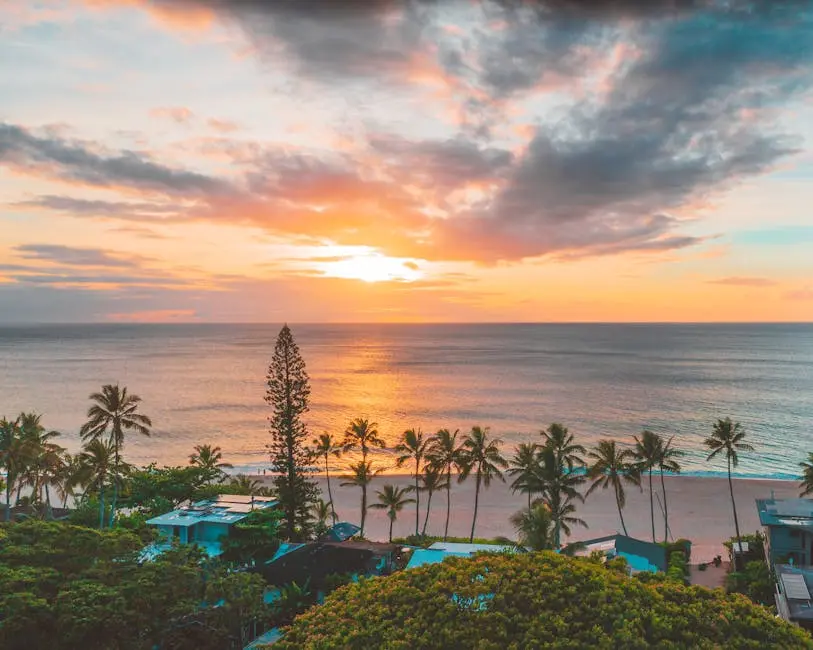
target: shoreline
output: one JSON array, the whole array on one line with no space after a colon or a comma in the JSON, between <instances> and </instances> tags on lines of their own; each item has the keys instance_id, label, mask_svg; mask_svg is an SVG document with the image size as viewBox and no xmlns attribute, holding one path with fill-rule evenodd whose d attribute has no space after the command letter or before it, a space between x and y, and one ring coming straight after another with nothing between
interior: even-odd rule
<instances>
[{"instance_id":1,"label":"shoreline","mask_svg":"<svg viewBox=\"0 0 813 650\"><path fill-rule=\"evenodd\" d=\"M727 478L679 475L664 477L669 517L670 539L686 538L693 541L691 563L709 562L717 555L727 556L723 543L735 535L731 502ZM481 490L475 536L487 538L501 536L514 537L515 533L509 521L510 515L528 505L524 494L512 494L508 484L496 481L486 490ZM738 479L733 483L741 534L753 533L760 528L755 498L793 498L799 495L798 481L775 479ZM577 504L576 516L586 521L588 528L574 527L566 540L573 541L592 539L622 531L614 496L611 490L599 490L588 497L583 504ZM652 541L648 484L645 479L642 490L626 488L626 506L623 511L628 534L641 540ZM452 484L449 535L468 537L470 533L474 499L474 480ZM331 475L331 487L339 520L358 524L361 489L340 486L339 472ZM383 510L368 510L364 536L377 541L387 541L388 521ZM447 496L444 491L433 495L431 513L427 529L428 534L443 535ZM415 531L415 506L410 504L400 512L393 529L393 537L403 537ZM387 483L403 486L413 483L407 474L377 476L368 488L368 504L376 501L376 491ZM653 476L656 542L664 538L664 523L660 502L662 498L659 476ZM272 485L272 475L252 474L251 478L265 485ZM324 500L328 501L326 479L317 475L316 480L322 490ZM422 493L420 522L423 527L426 495Z\"/></svg>"}]
</instances>

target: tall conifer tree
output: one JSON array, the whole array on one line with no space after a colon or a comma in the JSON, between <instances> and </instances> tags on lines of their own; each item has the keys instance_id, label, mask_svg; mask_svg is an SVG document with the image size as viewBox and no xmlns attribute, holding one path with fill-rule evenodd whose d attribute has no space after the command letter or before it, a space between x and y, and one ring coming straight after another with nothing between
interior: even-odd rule
<instances>
[{"instance_id":1,"label":"tall conifer tree","mask_svg":"<svg viewBox=\"0 0 813 650\"><path fill-rule=\"evenodd\" d=\"M280 332L276 342L273 359L268 371L266 401L274 411L269 418L272 441L269 447L274 484L282 513L281 531L290 540L307 537L312 526L312 506L318 498L318 486L308 475L313 471L311 453L306 446L307 430L301 418L308 410L310 390L309 381L304 362L289 327L285 325Z\"/></svg>"}]
</instances>

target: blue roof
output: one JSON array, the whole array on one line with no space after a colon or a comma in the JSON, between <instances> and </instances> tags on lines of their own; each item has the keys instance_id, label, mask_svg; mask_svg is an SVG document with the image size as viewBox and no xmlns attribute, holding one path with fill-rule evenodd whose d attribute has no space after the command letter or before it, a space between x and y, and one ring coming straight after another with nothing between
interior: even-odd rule
<instances>
[{"instance_id":1,"label":"blue roof","mask_svg":"<svg viewBox=\"0 0 813 650\"><path fill-rule=\"evenodd\" d=\"M272 562L285 555L295 550L304 546L306 544L300 543L281 543L275 554L268 562Z\"/></svg>"},{"instance_id":2,"label":"blue roof","mask_svg":"<svg viewBox=\"0 0 813 650\"><path fill-rule=\"evenodd\" d=\"M507 545L483 544L447 542L435 542L428 548L434 550L444 550L452 553L463 554L473 554L477 552L513 552L517 549L513 546Z\"/></svg>"},{"instance_id":3,"label":"blue roof","mask_svg":"<svg viewBox=\"0 0 813 650\"><path fill-rule=\"evenodd\" d=\"M456 556L461 557L469 557L470 553L461 553L451 552L439 549L433 549L416 549L413 553L406 567L407 569L425 565L439 563L448 557Z\"/></svg>"},{"instance_id":4,"label":"blue roof","mask_svg":"<svg viewBox=\"0 0 813 650\"><path fill-rule=\"evenodd\" d=\"M200 522L219 523L229 525L239 522L255 510L273 507L278 502L274 499L269 497L238 495L220 495L214 499L197 502L188 507L180 508L147 520L147 525L164 526L175 526L190 527Z\"/></svg>"},{"instance_id":5,"label":"blue roof","mask_svg":"<svg viewBox=\"0 0 813 650\"><path fill-rule=\"evenodd\" d=\"M426 549L416 549L411 556L406 568L413 568L429 564L439 563L448 557L470 557L476 553L481 552L512 552L517 551L515 547L507 545L473 544L444 542L436 542Z\"/></svg>"},{"instance_id":6,"label":"blue roof","mask_svg":"<svg viewBox=\"0 0 813 650\"><path fill-rule=\"evenodd\" d=\"M348 540L362 530L357 526L348 522L339 522L329 529L322 538L326 541L342 542Z\"/></svg>"},{"instance_id":7,"label":"blue roof","mask_svg":"<svg viewBox=\"0 0 813 650\"><path fill-rule=\"evenodd\" d=\"M620 534L616 534L598 538L574 543L568 546L572 547L577 545L576 550L576 555L586 555L594 551L605 553L609 557L621 556L625 558L632 571L647 571L654 572L667 570L666 550L662 545L633 538Z\"/></svg>"},{"instance_id":8,"label":"blue roof","mask_svg":"<svg viewBox=\"0 0 813 650\"><path fill-rule=\"evenodd\" d=\"M788 527L809 529L813 528L813 499L795 498L788 499L756 499L761 526Z\"/></svg>"}]
</instances>

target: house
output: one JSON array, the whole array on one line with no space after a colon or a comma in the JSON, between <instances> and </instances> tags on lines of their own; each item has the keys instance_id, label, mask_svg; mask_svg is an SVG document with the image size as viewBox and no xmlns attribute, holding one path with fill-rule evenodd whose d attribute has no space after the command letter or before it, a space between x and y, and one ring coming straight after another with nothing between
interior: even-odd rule
<instances>
[{"instance_id":1,"label":"house","mask_svg":"<svg viewBox=\"0 0 813 650\"><path fill-rule=\"evenodd\" d=\"M393 544L351 540L342 542L315 542L300 544L285 544L280 546L273 558L266 563L248 570L261 574L269 584L280 586L293 583L303 586L307 583L309 590L316 592L321 591L329 581L328 577L339 574L366 575L387 575L394 570L400 558L401 546Z\"/></svg>"},{"instance_id":2,"label":"house","mask_svg":"<svg viewBox=\"0 0 813 650\"><path fill-rule=\"evenodd\" d=\"M607 536L583 541L568 545L565 550L576 556L588 556L594 552L601 552L609 559L617 557L624 557L632 573L645 572L665 572L668 566L666 548L658 544L644 541L620 534L615 534Z\"/></svg>"},{"instance_id":3,"label":"house","mask_svg":"<svg viewBox=\"0 0 813 650\"><path fill-rule=\"evenodd\" d=\"M775 595L778 612L782 618L808 629L813 630L813 599L811 595L813 588L813 567L802 567L785 564L775 564L774 569L776 580L776 591Z\"/></svg>"},{"instance_id":4,"label":"house","mask_svg":"<svg viewBox=\"0 0 813 650\"><path fill-rule=\"evenodd\" d=\"M761 525L765 534L765 550L766 558L772 566L776 564L809 565L813 564L813 500L800 498L782 499L769 498L756 500Z\"/></svg>"},{"instance_id":5,"label":"house","mask_svg":"<svg viewBox=\"0 0 813 650\"><path fill-rule=\"evenodd\" d=\"M441 562L448 557L470 557L479 552L516 552L518 548L508 545L474 544L444 542L436 542L425 549L419 548L414 550L406 567L408 569L429 564L433 564Z\"/></svg>"},{"instance_id":6,"label":"house","mask_svg":"<svg viewBox=\"0 0 813 650\"><path fill-rule=\"evenodd\" d=\"M270 508L276 505L277 501L269 497L240 495L220 495L215 498L197 502L187 507L183 507L147 520L147 525L157 527L161 541L148 547L141 555L146 559L151 559L168 547L174 538L181 543L197 544L211 557L220 555L220 538L229 535L231 528L255 510Z\"/></svg>"}]
</instances>

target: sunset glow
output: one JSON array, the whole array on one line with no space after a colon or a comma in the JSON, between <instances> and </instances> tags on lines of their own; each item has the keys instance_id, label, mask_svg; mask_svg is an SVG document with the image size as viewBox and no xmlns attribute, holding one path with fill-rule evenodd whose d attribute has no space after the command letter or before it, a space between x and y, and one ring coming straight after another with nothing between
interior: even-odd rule
<instances>
[{"instance_id":1,"label":"sunset glow","mask_svg":"<svg viewBox=\"0 0 813 650\"><path fill-rule=\"evenodd\" d=\"M40 0L0 5L0 102L0 322L174 321L808 321L813 320L813 82L813 12L802 2L763 17L719 8L640 14L632 5L615 13L574 9L533 12L534 3L422 2L321 3L229 2L222 0ZM709 34L700 45L690 36L700 28Z\"/></svg>"},{"instance_id":2,"label":"sunset glow","mask_svg":"<svg viewBox=\"0 0 813 650\"><path fill-rule=\"evenodd\" d=\"M390 258L379 254L360 255L332 262L323 263L323 268L326 276L348 279L355 279L370 283L387 281L410 282L417 280L421 277L418 265L413 261Z\"/></svg>"}]
</instances>

